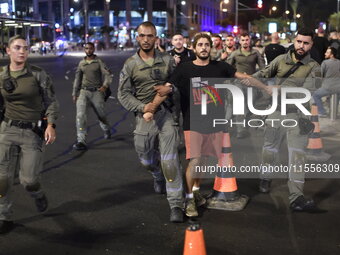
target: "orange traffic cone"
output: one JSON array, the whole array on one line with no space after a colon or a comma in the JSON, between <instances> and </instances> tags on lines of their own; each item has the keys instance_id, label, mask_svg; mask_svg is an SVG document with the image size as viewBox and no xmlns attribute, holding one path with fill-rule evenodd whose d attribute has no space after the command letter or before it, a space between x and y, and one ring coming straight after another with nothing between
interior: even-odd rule
<instances>
[{"instance_id":1,"label":"orange traffic cone","mask_svg":"<svg viewBox=\"0 0 340 255\"><path fill-rule=\"evenodd\" d=\"M207 208L211 209L215 209L231 211L238 211L243 210L247 203L249 199L247 196L239 194L237 185L236 178L231 176L227 173L223 171L220 171L215 178L214 188L213 192L211 196L207 202ZM233 159L231 149L230 136L228 132L224 130L223 135L222 152L219 159L219 166L230 167L234 166Z\"/></svg>"},{"instance_id":2,"label":"orange traffic cone","mask_svg":"<svg viewBox=\"0 0 340 255\"><path fill-rule=\"evenodd\" d=\"M197 223L191 223L189 227L186 229L184 247L183 255L207 255L206 250L204 238L203 231L199 224Z\"/></svg>"},{"instance_id":3,"label":"orange traffic cone","mask_svg":"<svg viewBox=\"0 0 340 255\"><path fill-rule=\"evenodd\" d=\"M311 113L312 113L311 120L314 124L315 126L313 131L314 132L309 135L309 139L307 147L307 152L306 157L308 160L322 162L326 161L330 159L331 155L323 151L323 145L322 140L320 134L320 128L318 116L318 111L317 107L314 103L312 106Z\"/></svg>"}]
</instances>

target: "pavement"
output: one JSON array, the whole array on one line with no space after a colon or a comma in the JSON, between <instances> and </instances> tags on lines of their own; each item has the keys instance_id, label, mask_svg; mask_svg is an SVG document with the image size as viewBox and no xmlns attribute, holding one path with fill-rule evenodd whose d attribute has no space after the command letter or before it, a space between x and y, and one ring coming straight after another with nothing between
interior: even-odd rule
<instances>
[{"instance_id":1,"label":"pavement","mask_svg":"<svg viewBox=\"0 0 340 255\"><path fill-rule=\"evenodd\" d=\"M72 102L71 94L75 68L84 54L61 57L31 57L31 63L44 67L52 76L60 106L60 115L57 125L57 141L52 145L46 146L42 179L42 185L49 199L49 211L43 214L37 213L33 201L19 184L13 187L13 204L15 227L12 232L0 237L0 255L72 255L76 254L89 255L176 255L183 254L184 236L188 221L180 224L169 223L169 208L165 195L154 194L151 176L140 165L133 146L134 116L123 109L117 100L116 93L120 70L124 62L133 52L128 51L99 53L114 73L112 88L113 94L106 104L107 116L110 122L113 135L111 140L103 140L103 134L93 110L89 110L87 139L89 150L82 152L75 151L71 148L75 141L75 106ZM293 213L289 210L287 183L287 179L277 179L273 181L272 190L270 194L259 194L258 189L258 179L238 179L238 188L241 193L249 196L250 200L244 211L232 212L200 208L198 219L202 226L208 255L288 255L335 255L340 254L340 179L308 179L305 186L305 194L315 200L320 207L329 212L321 214ZM255 164L259 162L263 140L263 130L254 130L250 138L239 140L232 136L233 154L235 164ZM321 134L326 152L333 155L327 164L339 164L340 115L336 121L320 118ZM214 179L204 179L200 190L206 195L210 193L214 183ZM184 157L183 144L179 148L183 169L187 163ZM287 151L282 148L282 161L287 162ZM0 60L1 65L6 64L5 60Z\"/></svg>"}]
</instances>

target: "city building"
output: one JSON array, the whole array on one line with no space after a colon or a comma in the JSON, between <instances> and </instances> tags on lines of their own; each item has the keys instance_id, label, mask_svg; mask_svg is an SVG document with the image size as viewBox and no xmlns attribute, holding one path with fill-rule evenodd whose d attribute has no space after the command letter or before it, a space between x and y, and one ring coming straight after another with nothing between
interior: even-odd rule
<instances>
[{"instance_id":1,"label":"city building","mask_svg":"<svg viewBox=\"0 0 340 255\"><path fill-rule=\"evenodd\" d=\"M234 8L228 0L195 0L114 0L19 0L0 0L0 18L3 20L15 19L15 24L9 30L8 35L19 32L23 32L31 38L35 38L38 40L52 41L61 36L66 39L78 42L98 40L105 43L106 48L117 41L124 43L133 41L136 27L143 21L150 20L154 22L157 28L158 35L162 37L167 37L176 32L180 32L187 36L191 36L199 31L208 31L214 33L226 31L227 27L222 27L220 21L228 16ZM37 21L35 25L31 26L28 22L23 23L23 20Z\"/></svg>"}]
</instances>

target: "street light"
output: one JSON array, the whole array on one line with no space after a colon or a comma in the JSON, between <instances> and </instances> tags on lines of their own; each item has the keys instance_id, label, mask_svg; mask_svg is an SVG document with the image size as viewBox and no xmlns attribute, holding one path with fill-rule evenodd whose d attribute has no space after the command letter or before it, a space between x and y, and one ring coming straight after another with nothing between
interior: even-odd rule
<instances>
[{"instance_id":1,"label":"street light","mask_svg":"<svg viewBox=\"0 0 340 255\"><path fill-rule=\"evenodd\" d=\"M275 7L274 5L272 8L272 11L276 11L277 9L276 5Z\"/></svg>"},{"instance_id":2,"label":"street light","mask_svg":"<svg viewBox=\"0 0 340 255\"><path fill-rule=\"evenodd\" d=\"M229 0L222 0L220 3L220 12L221 10L220 17L220 22L222 28L223 11L224 13L228 12L227 6L225 5L229 4Z\"/></svg>"},{"instance_id":3,"label":"street light","mask_svg":"<svg viewBox=\"0 0 340 255\"><path fill-rule=\"evenodd\" d=\"M285 13L287 15L291 12L288 10L286 10Z\"/></svg>"},{"instance_id":4,"label":"street light","mask_svg":"<svg viewBox=\"0 0 340 255\"><path fill-rule=\"evenodd\" d=\"M229 0L224 0L220 2L220 10L223 12L227 12L228 10L226 5L229 4Z\"/></svg>"},{"instance_id":5,"label":"street light","mask_svg":"<svg viewBox=\"0 0 340 255\"><path fill-rule=\"evenodd\" d=\"M300 18L301 16L302 15L298 14L297 13L296 18Z\"/></svg>"},{"instance_id":6,"label":"street light","mask_svg":"<svg viewBox=\"0 0 340 255\"><path fill-rule=\"evenodd\" d=\"M181 5L184 6L186 5L186 1L181 1Z\"/></svg>"}]
</instances>

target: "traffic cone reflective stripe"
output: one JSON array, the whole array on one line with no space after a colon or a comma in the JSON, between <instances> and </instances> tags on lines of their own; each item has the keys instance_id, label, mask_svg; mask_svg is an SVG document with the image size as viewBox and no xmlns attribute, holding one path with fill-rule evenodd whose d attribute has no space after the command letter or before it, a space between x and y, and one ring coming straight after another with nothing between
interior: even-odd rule
<instances>
[{"instance_id":1,"label":"traffic cone reflective stripe","mask_svg":"<svg viewBox=\"0 0 340 255\"><path fill-rule=\"evenodd\" d=\"M321 162L326 161L331 157L331 155L323 151L323 145L320 133L320 128L317 105L313 104L311 109L312 117L311 115L311 120L315 126L313 131L309 136L307 148L307 152L306 156L308 160L317 161Z\"/></svg>"},{"instance_id":2,"label":"traffic cone reflective stripe","mask_svg":"<svg viewBox=\"0 0 340 255\"><path fill-rule=\"evenodd\" d=\"M184 247L183 255L207 255L206 250L204 238L203 231L200 227L199 224L192 224L186 229Z\"/></svg>"},{"instance_id":3,"label":"traffic cone reflective stripe","mask_svg":"<svg viewBox=\"0 0 340 255\"><path fill-rule=\"evenodd\" d=\"M233 211L239 211L243 209L247 203L249 198L243 195L241 197L238 191L236 179L235 177L231 176L224 171L219 171L215 177L214 190L212 196L208 199L207 204L207 208L212 209L226 210ZM225 130L223 133L223 138L222 149L219 160L219 164L222 168L226 167L230 167L234 166L231 148L230 137L229 133Z\"/></svg>"}]
</instances>

